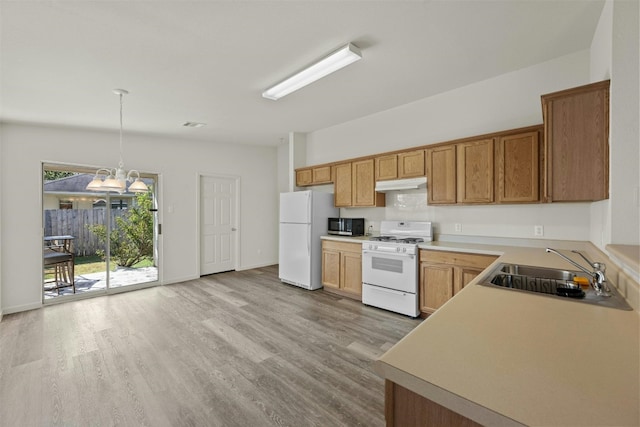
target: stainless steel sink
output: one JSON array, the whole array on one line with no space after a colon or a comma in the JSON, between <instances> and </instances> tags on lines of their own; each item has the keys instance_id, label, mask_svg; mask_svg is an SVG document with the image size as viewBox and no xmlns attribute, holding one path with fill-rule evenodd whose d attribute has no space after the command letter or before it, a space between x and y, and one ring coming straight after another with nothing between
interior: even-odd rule
<instances>
[{"instance_id":1,"label":"stainless steel sink","mask_svg":"<svg viewBox=\"0 0 640 427\"><path fill-rule=\"evenodd\" d=\"M538 277L565 281L572 280L577 276L588 278L586 275L580 272L540 267L536 267L516 264L503 264L500 270L502 272L511 275L516 275L532 277Z\"/></svg>"},{"instance_id":2,"label":"stainless steel sink","mask_svg":"<svg viewBox=\"0 0 640 427\"><path fill-rule=\"evenodd\" d=\"M479 282L480 285L487 286L521 292L530 292L554 298L597 305L624 310L633 310L617 292L614 285L609 282L609 288L611 288L611 297L598 296L592 287L582 288L574 282L578 277L592 280L588 275L580 271L574 271L514 264L500 264L492 272L484 282Z\"/></svg>"}]
</instances>

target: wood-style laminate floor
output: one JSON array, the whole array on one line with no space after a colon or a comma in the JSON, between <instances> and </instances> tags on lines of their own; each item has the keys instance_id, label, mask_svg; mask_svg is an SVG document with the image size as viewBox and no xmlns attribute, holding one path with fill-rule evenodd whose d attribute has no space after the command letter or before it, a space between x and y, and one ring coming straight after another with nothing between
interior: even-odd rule
<instances>
[{"instance_id":1,"label":"wood-style laminate floor","mask_svg":"<svg viewBox=\"0 0 640 427\"><path fill-rule=\"evenodd\" d=\"M308 291L283 284L278 279L277 265L247 271L223 273L177 284L49 306L36 310L8 315L0 323L0 426L271 426L383 426L384 381L372 371L371 362L415 327L419 321L377 309L322 291Z\"/></svg>"}]
</instances>

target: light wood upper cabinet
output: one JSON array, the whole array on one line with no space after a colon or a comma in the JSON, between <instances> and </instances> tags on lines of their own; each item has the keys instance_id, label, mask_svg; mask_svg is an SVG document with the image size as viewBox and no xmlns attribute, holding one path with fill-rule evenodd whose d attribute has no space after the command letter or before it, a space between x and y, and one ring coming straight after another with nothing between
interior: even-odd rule
<instances>
[{"instance_id":1,"label":"light wood upper cabinet","mask_svg":"<svg viewBox=\"0 0 640 427\"><path fill-rule=\"evenodd\" d=\"M427 250L420 250L419 283L419 297L420 311L423 316L433 313L461 290L494 261L497 257L492 255L474 254Z\"/></svg>"},{"instance_id":2,"label":"light wood upper cabinet","mask_svg":"<svg viewBox=\"0 0 640 427\"><path fill-rule=\"evenodd\" d=\"M331 166L320 166L318 167L314 167L298 169L296 171L296 186L305 186L327 184L333 182L332 177L332 173Z\"/></svg>"},{"instance_id":3,"label":"light wood upper cabinet","mask_svg":"<svg viewBox=\"0 0 640 427\"><path fill-rule=\"evenodd\" d=\"M308 186L313 184L313 180L312 169L310 168L304 168L306 169L302 169L296 170L296 186Z\"/></svg>"},{"instance_id":4,"label":"light wood upper cabinet","mask_svg":"<svg viewBox=\"0 0 640 427\"><path fill-rule=\"evenodd\" d=\"M362 247L360 243L354 243L340 242L328 240L322 240L322 282L326 290L332 292L356 299L361 299L362 291Z\"/></svg>"},{"instance_id":5,"label":"light wood upper cabinet","mask_svg":"<svg viewBox=\"0 0 640 427\"><path fill-rule=\"evenodd\" d=\"M417 150L415 151L399 153L398 155L398 178L408 178L425 176L425 150Z\"/></svg>"},{"instance_id":6,"label":"light wood upper cabinet","mask_svg":"<svg viewBox=\"0 0 640 427\"><path fill-rule=\"evenodd\" d=\"M365 159L367 160L356 161L352 162L352 207L365 207L384 206L385 202L384 193L375 193L375 188L374 159Z\"/></svg>"},{"instance_id":7,"label":"light wood upper cabinet","mask_svg":"<svg viewBox=\"0 0 640 427\"><path fill-rule=\"evenodd\" d=\"M457 161L457 203L492 203L494 200L494 138L480 140L457 144L457 149L456 153Z\"/></svg>"},{"instance_id":8,"label":"light wood upper cabinet","mask_svg":"<svg viewBox=\"0 0 640 427\"><path fill-rule=\"evenodd\" d=\"M405 152L389 155L376 157L375 162L376 181L417 177L425 176L425 150L414 150L416 151Z\"/></svg>"},{"instance_id":9,"label":"light wood upper cabinet","mask_svg":"<svg viewBox=\"0 0 640 427\"><path fill-rule=\"evenodd\" d=\"M432 148L426 150L427 193L428 203L433 205L440 204L456 204L456 145L446 145Z\"/></svg>"},{"instance_id":10,"label":"light wood upper cabinet","mask_svg":"<svg viewBox=\"0 0 640 427\"><path fill-rule=\"evenodd\" d=\"M316 184L332 183L332 172L330 166L324 166L322 167L317 167L312 169L313 173L313 182Z\"/></svg>"},{"instance_id":11,"label":"light wood upper cabinet","mask_svg":"<svg viewBox=\"0 0 640 427\"><path fill-rule=\"evenodd\" d=\"M337 207L348 207L352 206L352 190L353 186L352 181L352 163L344 163L334 166L334 205Z\"/></svg>"},{"instance_id":12,"label":"light wood upper cabinet","mask_svg":"<svg viewBox=\"0 0 640 427\"><path fill-rule=\"evenodd\" d=\"M376 181L385 180L398 179L398 156L395 154L391 155L376 157L375 162Z\"/></svg>"},{"instance_id":13,"label":"light wood upper cabinet","mask_svg":"<svg viewBox=\"0 0 640 427\"><path fill-rule=\"evenodd\" d=\"M336 207L377 207L385 205L385 198L383 193L375 193L374 158L339 164L334 166L334 203Z\"/></svg>"},{"instance_id":14,"label":"light wood upper cabinet","mask_svg":"<svg viewBox=\"0 0 640 427\"><path fill-rule=\"evenodd\" d=\"M609 133L609 89L610 83L608 80L541 96L544 122L544 150L546 157L545 176L545 201L551 202L588 201L608 199L609 149L608 137Z\"/></svg>"},{"instance_id":15,"label":"light wood upper cabinet","mask_svg":"<svg viewBox=\"0 0 640 427\"><path fill-rule=\"evenodd\" d=\"M539 172L540 168L539 155L540 146L539 142L540 136L540 131L532 131L519 134L498 137L495 154L496 172L496 202L504 203L538 202L540 198L539 186L540 180Z\"/></svg>"}]
</instances>

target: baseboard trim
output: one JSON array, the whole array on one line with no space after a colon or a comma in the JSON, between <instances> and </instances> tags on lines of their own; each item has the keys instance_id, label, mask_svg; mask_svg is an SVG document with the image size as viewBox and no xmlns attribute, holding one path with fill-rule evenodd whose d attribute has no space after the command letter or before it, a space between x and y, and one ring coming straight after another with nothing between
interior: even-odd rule
<instances>
[{"instance_id":1,"label":"baseboard trim","mask_svg":"<svg viewBox=\"0 0 640 427\"><path fill-rule=\"evenodd\" d=\"M184 282L197 279L201 276L195 275L189 275L191 276L187 276L180 278L181 277L162 281L161 285L167 285Z\"/></svg>"},{"instance_id":2,"label":"baseboard trim","mask_svg":"<svg viewBox=\"0 0 640 427\"><path fill-rule=\"evenodd\" d=\"M278 263L276 262L268 262L270 263L258 264L249 266L245 266L237 268L236 267L236 271L241 271L248 270L276 265Z\"/></svg>"},{"instance_id":3,"label":"baseboard trim","mask_svg":"<svg viewBox=\"0 0 640 427\"><path fill-rule=\"evenodd\" d=\"M4 309L3 312L4 315L10 314L36 309L43 307L42 301L37 303L34 303L26 304L18 306L10 307Z\"/></svg>"}]
</instances>

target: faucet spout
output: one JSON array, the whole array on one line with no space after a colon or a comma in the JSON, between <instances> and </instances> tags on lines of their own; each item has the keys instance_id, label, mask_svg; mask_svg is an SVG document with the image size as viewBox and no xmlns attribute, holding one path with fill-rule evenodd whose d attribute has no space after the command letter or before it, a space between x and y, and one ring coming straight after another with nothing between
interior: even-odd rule
<instances>
[{"instance_id":1,"label":"faucet spout","mask_svg":"<svg viewBox=\"0 0 640 427\"><path fill-rule=\"evenodd\" d=\"M546 248L546 253L553 253L559 256L577 268L589 275L592 279L591 284L598 296L610 297L611 295L607 286L604 271L604 264L595 262L593 263L587 260L593 269L593 271L586 268L554 249L550 248ZM587 259L583 255L579 253L585 260Z\"/></svg>"}]
</instances>

